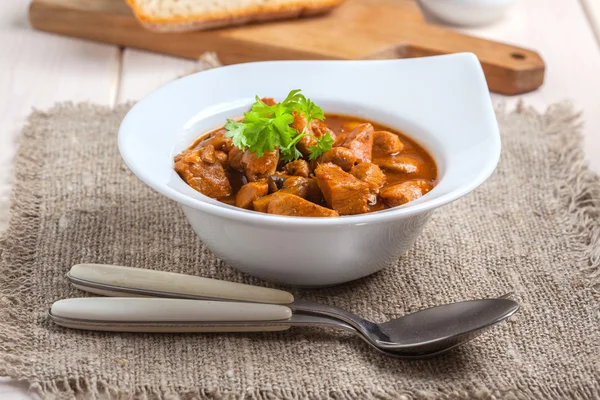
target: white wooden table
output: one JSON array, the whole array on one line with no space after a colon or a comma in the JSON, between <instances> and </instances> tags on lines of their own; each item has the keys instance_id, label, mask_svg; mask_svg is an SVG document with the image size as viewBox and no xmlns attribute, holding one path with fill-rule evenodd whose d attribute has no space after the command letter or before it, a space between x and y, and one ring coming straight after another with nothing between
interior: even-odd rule
<instances>
[{"instance_id":1,"label":"white wooden table","mask_svg":"<svg viewBox=\"0 0 600 400\"><path fill-rule=\"evenodd\" d=\"M32 108L44 109L59 101L86 101L111 106L125 100L138 99L158 86L175 78L193 68L193 62L131 49L95 43L33 31L27 24L27 1L1 1L0 9L0 231L6 223L12 163L19 131ZM499 95L493 95L494 100L505 101L511 106L521 99L542 111L550 104L564 100L571 100L576 108L584 113L585 150L593 168L600 172L600 2L596 0L519 0L506 19L492 26L461 31L538 50L547 64L546 82L542 88L524 96L507 98ZM0 377L0 398L4 400L30 399L35 397L28 393L26 384Z\"/></svg>"}]
</instances>

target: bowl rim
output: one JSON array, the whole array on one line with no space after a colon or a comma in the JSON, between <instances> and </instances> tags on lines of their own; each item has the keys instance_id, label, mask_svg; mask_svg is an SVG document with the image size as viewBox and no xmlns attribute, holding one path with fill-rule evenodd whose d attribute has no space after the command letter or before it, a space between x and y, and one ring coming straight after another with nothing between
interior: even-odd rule
<instances>
[{"instance_id":1,"label":"bowl rim","mask_svg":"<svg viewBox=\"0 0 600 400\"><path fill-rule=\"evenodd\" d=\"M144 100L171 83L168 83L151 92L135 104L128 112L122 121L118 131L118 148L125 163L132 172L143 182L154 190L184 206L228 219L243 222L268 226L279 226L286 225L291 227L340 226L361 225L407 218L428 212L459 199L474 190L489 178L496 168L500 158L501 146L499 132L491 137L494 153L490 155L487 163L473 179L440 196L428 199L426 194L420 203L414 205L408 204L370 213L335 217L313 217L285 216L268 214L207 202L204 198L211 199L203 194L197 198L193 198L172 188L167 185L148 178L144 172L131 159L124 145L124 127L135 109L142 105ZM295 60L293 61L265 61L223 66L218 69L233 69L248 65L279 63L301 63L308 62L315 63L319 62L330 63L350 63L380 62L384 60ZM430 59L436 58L467 57L477 59L472 53L458 53L449 55L422 57ZM189 79L206 71L200 71L177 80ZM485 79L481 71L481 78L485 86Z\"/></svg>"}]
</instances>

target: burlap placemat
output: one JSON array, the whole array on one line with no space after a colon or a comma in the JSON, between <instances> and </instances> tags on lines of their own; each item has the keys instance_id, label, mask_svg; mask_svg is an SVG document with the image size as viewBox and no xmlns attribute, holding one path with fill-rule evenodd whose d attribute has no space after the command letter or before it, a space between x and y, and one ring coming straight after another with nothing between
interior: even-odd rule
<instances>
[{"instance_id":1,"label":"burlap placemat","mask_svg":"<svg viewBox=\"0 0 600 400\"><path fill-rule=\"evenodd\" d=\"M45 398L104 397L123 399L242 399L305 398L323 399L504 398L600 398L598 299L597 291L600 257L600 181L583 163L577 117L567 107L553 106L543 116L522 107L514 112L498 111L503 143L502 161L493 177L471 195L437 211L413 249L393 267L358 282L328 289L294 291L296 295L342 307L378 322L439 303L492 296L513 290L522 307L518 315L475 341L447 355L424 361L405 361L383 357L351 335L322 329L298 328L278 333L170 335L96 333L68 330L52 325L45 314L54 300L84 295L68 285L64 275L74 263L97 262L154 268L254 284L270 285L241 274L213 257L193 233L177 205L145 187L122 163L116 147L116 130L128 107L109 108L64 104L45 112L34 112L24 130L18 157L10 226L3 238L0 271L0 374L26 380Z\"/></svg>"}]
</instances>

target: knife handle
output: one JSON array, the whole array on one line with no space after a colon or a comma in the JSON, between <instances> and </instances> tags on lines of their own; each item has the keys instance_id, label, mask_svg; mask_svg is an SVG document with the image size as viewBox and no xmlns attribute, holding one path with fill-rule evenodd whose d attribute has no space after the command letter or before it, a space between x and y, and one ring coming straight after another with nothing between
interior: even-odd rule
<instances>
[{"instance_id":1,"label":"knife handle","mask_svg":"<svg viewBox=\"0 0 600 400\"><path fill-rule=\"evenodd\" d=\"M71 268L68 277L72 284L78 288L89 292L103 295L165 297L200 299L209 299L241 301L276 304L291 304L294 300L293 295L285 291L182 274L138 268L100 264L77 264Z\"/></svg>"},{"instance_id":2,"label":"knife handle","mask_svg":"<svg viewBox=\"0 0 600 400\"><path fill-rule=\"evenodd\" d=\"M70 328L91 330L133 332L239 332L284 330L290 327L284 323L292 316L292 311L287 307L279 305L174 299L148 298L113 298L78 298L59 300L52 305L49 313L52 320L58 325Z\"/></svg>"}]
</instances>

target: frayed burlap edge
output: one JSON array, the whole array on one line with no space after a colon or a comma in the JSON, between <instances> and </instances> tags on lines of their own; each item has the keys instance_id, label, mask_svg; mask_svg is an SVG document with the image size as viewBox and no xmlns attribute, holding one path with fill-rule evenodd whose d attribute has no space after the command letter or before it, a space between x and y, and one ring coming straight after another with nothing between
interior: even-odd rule
<instances>
[{"instance_id":1,"label":"frayed burlap edge","mask_svg":"<svg viewBox=\"0 0 600 400\"><path fill-rule=\"evenodd\" d=\"M512 112L508 112L503 104L496 107L499 119L508 118L513 114L526 114L540 123L538 128L550 136L550 147L556 180L555 191L565 228L565 232L581 264L585 266L581 272L581 284L591 287L598 293L600 284L600 178L589 169L581 146L582 141L580 117L569 104L560 104L549 107L543 115L521 104ZM20 294L30 289L31 282L23 282L0 300L0 321L13 321L14 323L0 323L3 328L0 332L0 353L7 354L0 361L0 375L30 382L31 391L46 399L86 398L97 399L108 398L122 400L129 399L162 400L221 399L239 398L239 394L197 388L149 386L122 388L116 384L88 377L60 377L46 381L37 379L33 367L35 361L11 351L17 344L29 341L29 332L18 329L20 317L12 310L13 306L21 305ZM592 382L582 383L578 387L522 388L502 392L476 384L450 392L428 391L408 391L392 389L359 388L321 393L301 391L271 390L267 391L256 389L243 395L245 399L299 398L374 399L459 398L503 398L526 399L551 398L578 398L587 399L600 397L600 392ZM43 200L37 195L35 183L40 170L43 166L43 157L35 156L42 153L44 143L41 136L44 132L37 134L31 127L61 110L93 108L100 115L116 111L107 107L81 104L61 103L47 112L36 111L30 116L22 134L15 170L11 214L35 220L40 218L39 208ZM29 267L27 261L34 258L38 232L27 231L12 217L9 226L10 237L4 236L0 242L0 255L3 259L0 284L7 288L13 271ZM12 247L14 254L9 261L3 258L2 248ZM126 111L131 104L117 106L118 111Z\"/></svg>"},{"instance_id":2,"label":"frayed burlap edge","mask_svg":"<svg viewBox=\"0 0 600 400\"><path fill-rule=\"evenodd\" d=\"M490 390L474 382L467 388L450 392L441 392L433 390L403 391L380 389L355 388L344 391L329 391L322 393L271 389L248 391L242 394L198 389L145 387L137 388L133 391L117 388L100 381L79 379L73 379L31 384L31 389L46 399L54 400L67 399L156 400L197 400L201 399L220 400L232 400L236 399L253 400L296 399L377 400L450 399L454 400L465 399L488 400L492 399L527 400L552 399L597 399L600 394L596 389L582 385L570 388L552 387L533 391L527 387L506 391Z\"/></svg>"},{"instance_id":3,"label":"frayed burlap edge","mask_svg":"<svg viewBox=\"0 0 600 400\"><path fill-rule=\"evenodd\" d=\"M583 125L580 119L581 114L574 112L572 104L568 102L552 105L542 114L520 102L514 112L520 114L524 114L537 119L539 123L543 125L543 131L551 136L550 149L553 157L553 169L556 179L555 192L560 208L565 211L560 214L565 227L564 234L571 237L574 250L573 254L580 257L579 264L583 266L581 284L591 286L596 294L600 294L600 176L590 169L589 164L582 147L583 137L581 133ZM504 105L496 107L498 114L502 113ZM600 317L600 308L596 308L597 316ZM565 127L570 128L566 132Z\"/></svg>"}]
</instances>

